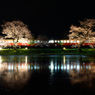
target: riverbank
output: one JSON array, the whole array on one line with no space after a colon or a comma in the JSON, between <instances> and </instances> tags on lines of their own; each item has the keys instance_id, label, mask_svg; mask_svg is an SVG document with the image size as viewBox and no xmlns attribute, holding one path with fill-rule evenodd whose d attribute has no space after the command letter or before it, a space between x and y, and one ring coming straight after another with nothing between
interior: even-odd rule
<instances>
[{"instance_id":1,"label":"riverbank","mask_svg":"<svg viewBox=\"0 0 95 95\"><path fill-rule=\"evenodd\" d=\"M34 48L36 49L33 48L31 49L19 49L15 50L11 49L4 49L0 50L0 55L95 55L95 49L81 49L80 51L77 49L64 49L56 48L54 49L50 48L52 49L48 48L50 49L38 48Z\"/></svg>"}]
</instances>

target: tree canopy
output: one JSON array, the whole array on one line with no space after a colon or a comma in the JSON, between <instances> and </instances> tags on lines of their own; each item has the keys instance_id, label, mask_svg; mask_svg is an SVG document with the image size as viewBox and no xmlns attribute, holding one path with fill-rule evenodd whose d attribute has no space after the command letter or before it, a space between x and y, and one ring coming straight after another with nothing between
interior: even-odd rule
<instances>
[{"instance_id":1,"label":"tree canopy","mask_svg":"<svg viewBox=\"0 0 95 95\"><path fill-rule=\"evenodd\" d=\"M13 40L14 45L15 47L18 41L19 40L23 38L26 39L32 39L32 35L30 29L29 31L28 26L21 21L17 20L18 21L6 22L5 21L4 25L2 25L3 29L2 34L5 34L5 38L12 38Z\"/></svg>"}]
</instances>

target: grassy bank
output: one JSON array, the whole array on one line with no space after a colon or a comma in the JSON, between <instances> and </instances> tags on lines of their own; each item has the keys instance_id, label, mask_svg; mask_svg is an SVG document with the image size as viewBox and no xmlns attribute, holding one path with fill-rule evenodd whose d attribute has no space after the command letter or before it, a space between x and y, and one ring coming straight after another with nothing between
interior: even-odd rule
<instances>
[{"instance_id":1,"label":"grassy bank","mask_svg":"<svg viewBox=\"0 0 95 95\"><path fill-rule=\"evenodd\" d=\"M36 48L38 49L31 48L33 49L19 49L15 50L11 49L4 49L0 50L0 55L62 55L60 54L65 55L69 54L80 55L95 55L95 49L81 49L81 51L80 51L77 49L44 49L38 48L40 49Z\"/></svg>"}]
</instances>

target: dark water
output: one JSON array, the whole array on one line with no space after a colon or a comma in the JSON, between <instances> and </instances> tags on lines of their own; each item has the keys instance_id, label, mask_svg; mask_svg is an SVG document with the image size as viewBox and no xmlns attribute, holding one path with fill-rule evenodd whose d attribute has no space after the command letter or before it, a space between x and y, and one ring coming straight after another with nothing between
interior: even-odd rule
<instances>
[{"instance_id":1,"label":"dark water","mask_svg":"<svg viewBox=\"0 0 95 95\"><path fill-rule=\"evenodd\" d=\"M88 94L90 95L94 93L95 91L95 59L90 57L85 56L73 55L62 55L64 56L58 55L52 55L50 56L0 56L0 95L39 95L59 95L63 94L68 95L77 95Z\"/></svg>"}]
</instances>

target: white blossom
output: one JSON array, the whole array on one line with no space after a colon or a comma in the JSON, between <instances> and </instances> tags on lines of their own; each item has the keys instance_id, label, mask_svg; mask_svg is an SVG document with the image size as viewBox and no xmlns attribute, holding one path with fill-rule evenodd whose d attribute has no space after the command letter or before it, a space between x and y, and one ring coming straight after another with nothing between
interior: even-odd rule
<instances>
[{"instance_id":1,"label":"white blossom","mask_svg":"<svg viewBox=\"0 0 95 95\"><path fill-rule=\"evenodd\" d=\"M18 42L18 40L22 39L23 38L28 39L32 39L32 35L30 29L29 31L28 26L21 21L17 20L19 21L6 22L4 23L6 24L2 25L3 29L2 33L5 34L5 38L12 38L13 40L14 46L16 46Z\"/></svg>"},{"instance_id":2,"label":"white blossom","mask_svg":"<svg viewBox=\"0 0 95 95\"><path fill-rule=\"evenodd\" d=\"M94 42L95 33L94 29L95 27L95 19L87 19L83 21L79 21L81 26L79 27L72 25L71 24L70 31L69 30L70 34L68 35L69 37L69 39L75 39L80 40L80 41L79 45L87 40L89 40L89 39L93 41Z\"/></svg>"}]
</instances>

